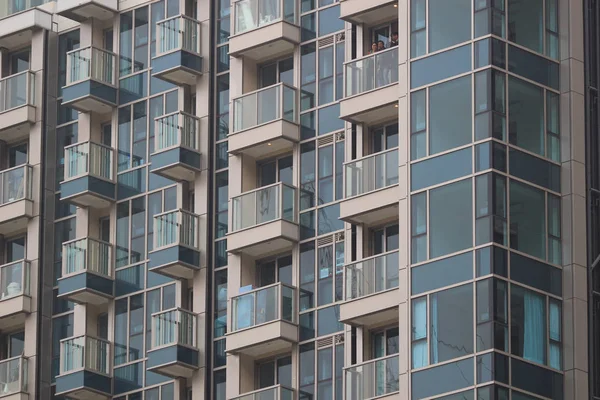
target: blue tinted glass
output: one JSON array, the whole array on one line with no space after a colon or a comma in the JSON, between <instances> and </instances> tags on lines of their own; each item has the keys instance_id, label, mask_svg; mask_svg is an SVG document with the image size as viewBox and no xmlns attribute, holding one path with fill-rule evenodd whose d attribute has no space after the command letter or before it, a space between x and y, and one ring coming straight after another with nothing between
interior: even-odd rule
<instances>
[{"instance_id":1,"label":"blue tinted glass","mask_svg":"<svg viewBox=\"0 0 600 400\"><path fill-rule=\"evenodd\" d=\"M340 14L340 6L335 6L323 10L319 12L319 36L323 36L331 33L339 31L344 29L344 21L339 18Z\"/></svg>"},{"instance_id":2,"label":"blue tinted glass","mask_svg":"<svg viewBox=\"0 0 600 400\"><path fill-rule=\"evenodd\" d=\"M511 363L511 381L512 385L523 390L556 400L564 400L563 381L563 375L544 368L512 358Z\"/></svg>"},{"instance_id":3,"label":"blue tinted glass","mask_svg":"<svg viewBox=\"0 0 600 400\"><path fill-rule=\"evenodd\" d=\"M509 45L508 56L509 71L559 91L559 64L514 46Z\"/></svg>"},{"instance_id":4,"label":"blue tinted glass","mask_svg":"<svg viewBox=\"0 0 600 400\"><path fill-rule=\"evenodd\" d=\"M174 280L173 278L165 276L165 275L150 271L148 271L148 288L149 288L161 285L169 282L173 282Z\"/></svg>"},{"instance_id":5,"label":"blue tinted glass","mask_svg":"<svg viewBox=\"0 0 600 400\"><path fill-rule=\"evenodd\" d=\"M429 0L429 51L434 52L471 39L471 4L472 0Z\"/></svg>"},{"instance_id":6,"label":"blue tinted glass","mask_svg":"<svg viewBox=\"0 0 600 400\"><path fill-rule=\"evenodd\" d=\"M300 235L301 239L307 239L315 236L315 224L314 220L315 216L315 211L309 211L301 214L299 219L300 223Z\"/></svg>"},{"instance_id":7,"label":"blue tinted glass","mask_svg":"<svg viewBox=\"0 0 600 400\"><path fill-rule=\"evenodd\" d=\"M411 64L411 88L415 88L454 76L458 75L471 70L471 45L467 45L441 53L416 61Z\"/></svg>"},{"instance_id":8,"label":"blue tinted glass","mask_svg":"<svg viewBox=\"0 0 600 400\"><path fill-rule=\"evenodd\" d=\"M318 112L318 134L321 135L345 128L344 127L344 121L339 118L340 110L339 103L327 107L321 108Z\"/></svg>"},{"instance_id":9,"label":"blue tinted glass","mask_svg":"<svg viewBox=\"0 0 600 400\"><path fill-rule=\"evenodd\" d=\"M560 269L544 263L511 252L511 265L510 278L514 280L535 288L551 293L558 296L562 296L562 273Z\"/></svg>"},{"instance_id":10,"label":"blue tinted glass","mask_svg":"<svg viewBox=\"0 0 600 400\"><path fill-rule=\"evenodd\" d=\"M143 98L147 96L148 90L147 85L147 72L138 74L120 80L119 85L119 104L126 104Z\"/></svg>"},{"instance_id":11,"label":"blue tinted glass","mask_svg":"<svg viewBox=\"0 0 600 400\"><path fill-rule=\"evenodd\" d=\"M330 334L342 331L344 325L339 322L339 306L334 306L318 310L317 313L317 317L318 329L317 336L321 336Z\"/></svg>"},{"instance_id":12,"label":"blue tinted glass","mask_svg":"<svg viewBox=\"0 0 600 400\"><path fill-rule=\"evenodd\" d=\"M151 371L146 371L146 379L145 383L147 386L154 385L166 382L172 379L168 377Z\"/></svg>"},{"instance_id":13,"label":"blue tinted glass","mask_svg":"<svg viewBox=\"0 0 600 400\"><path fill-rule=\"evenodd\" d=\"M340 210L339 203L329 206L318 209L318 235L320 235L332 232L343 229L343 221L339 220L339 215Z\"/></svg>"},{"instance_id":14,"label":"blue tinted glass","mask_svg":"<svg viewBox=\"0 0 600 400\"><path fill-rule=\"evenodd\" d=\"M417 400L460 389L474 384L474 358L470 358L456 362L453 362L445 365L417 372L412 374L412 399Z\"/></svg>"},{"instance_id":15,"label":"blue tinted glass","mask_svg":"<svg viewBox=\"0 0 600 400\"><path fill-rule=\"evenodd\" d=\"M138 363L114 369L114 394L116 395L122 393L132 391L141 388L143 385L143 361Z\"/></svg>"},{"instance_id":16,"label":"blue tinted glass","mask_svg":"<svg viewBox=\"0 0 600 400\"><path fill-rule=\"evenodd\" d=\"M462 254L438 261L426 264L411 269L411 291L413 295L433 290L468 280L473 278L473 262L472 251Z\"/></svg>"},{"instance_id":17,"label":"blue tinted glass","mask_svg":"<svg viewBox=\"0 0 600 400\"><path fill-rule=\"evenodd\" d=\"M411 190L414 191L467 175L472 173L472 148L468 148L462 150L426 160L412 165L411 172Z\"/></svg>"},{"instance_id":18,"label":"blue tinted glass","mask_svg":"<svg viewBox=\"0 0 600 400\"><path fill-rule=\"evenodd\" d=\"M510 161L510 174L556 192L560 192L560 167L542 159L514 149L510 149L509 159Z\"/></svg>"},{"instance_id":19,"label":"blue tinted glass","mask_svg":"<svg viewBox=\"0 0 600 400\"><path fill-rule=\"evenodd\" d=\"M121 296L144 289L144 281L145 265L143 264L116 271L115 276L115 296Z\"/></svg>"},{"instance_id":20,"label":"blue tinted glass","mask_svg":"<svg viewBox=\"0 0 600 400\"><path fill-rule=\"evenodd\" d=\"M158 78L152 77L151 76L150 85L151 91L151 95L153 95L173 89L177 88L177 86L173 84Z\"/></svg>"},{"instance_id":21,"label":"blue tinted glass","mask_svg":"<svg viewBox=\"0 0 600 400\"><path fill-rule=\"evenodd\" d=\"M146 191L146 168L141 168L125 173L117 175L117 198L120 200L133 196L140 194Z\"/></svg>"}]
</instances>

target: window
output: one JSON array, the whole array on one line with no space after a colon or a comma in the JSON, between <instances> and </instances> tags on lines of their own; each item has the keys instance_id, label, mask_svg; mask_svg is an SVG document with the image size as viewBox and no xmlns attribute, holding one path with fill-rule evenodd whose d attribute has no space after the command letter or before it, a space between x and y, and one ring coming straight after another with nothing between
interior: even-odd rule
<instances>
[{"instance_id":1,"label":"window","mask_svg":"<svg viewBox=\"0 0 600 400\"><path fill-rule=\"evenodd\" d=\"M399 390L399 370L398 359L394 357L389 358L388 356L394 355L399 353L399 328L390 328L378 332L372 333L372 359L388 358L374 364L375 382L375 394L378 396L394 392Z\"/></svg>"},{"instance_id":2,"label":"window","mask_svg":"<svg viewBox=\"0 0 600 400\"><path fill-rule=\"evenodd\" d=\"M278 182L282 182L291 185L293 184L293 156L289 155L277 159L258 164L258 183L259 187L267 186Z\"/></svg>"},{"instance_id":3,"label":"window","mask_svg":"<svg viewBox=\"0 0 600 400\"><path fill-rule=\"evenodd\" d=\"M277 257L275 260L263 261L258 262L256 267L258 280L258 287L266 286L277 282L281 282L292 286L292 256Z\"/></svg>"},{"instance_id":4,"label":"window","mask_svg":"<svg viewBox=\"0 0 600 400\"><path fill-rule=\"evenodd\" d=\"M276 385L280 385L288 387L292 387L292 360L291 356L285 356L278 359L260 363L256 365L257 377L257 388L260 389Z\"/></svg>"},{"instance_id":5,"label":"window","mask_svg":"<svg viewBox=\"0 0 600 400\"><path fill-rule=\"evenodd\" d=\"M171 284L166 286L146 292L146 351L151 348L151 342L152 318L152 314L157 312L171 309L177 307L177 289L175 284Z\"/></svg>"},{"instance_id":6,"label":"window","mask_svg":"<svg viewBox=\"0 0 600 400\"><path fill-rule=\"evenodd\" d=\"M558 5L556 0L508 0L508 39L516 43L539 53L543 53L550 57L558 59Z\"/></svg>"},{"instance_id":7,"label":"window","mask_svg":"<svg viewBox=\"0 0 600 400\"><path fill-rule=\"evenodd\" d=\"M544 155L544 94L542 88L511 76L509 79L509 142L537 154Z\"/></svg>"},{"instance_id":8,"label":"window","mask_svg":"<svg viewBox=\"0 0 600 400\"><path fill-rule=\"evenodd\" d=\"M293 78L294 74L294 63L293 56L282 60L259 66L259 84L260 88L265 88L274 85L278 83L282 83L293 86L294 82Z\"/></svg>"},{"instance_id":9,"label":"window","mask_svg":"<svg viewBox=\"0 0 600 400\"><path fill-rule=\"evenodd\" d=\"M5 260L7 264L17 261L25 259L26 253L26 236L15 238L7 239L5 243Z\"/></svg>"},{"instance_id":10,"label":"window","mask_svg":"<svg viewBox=\"0 0 600 400\"><path fill-rule=\"evenodd\" d=\"M471 0L429 0L429 52L434 52L471 39Z\"/></svg>"}]
</instances>

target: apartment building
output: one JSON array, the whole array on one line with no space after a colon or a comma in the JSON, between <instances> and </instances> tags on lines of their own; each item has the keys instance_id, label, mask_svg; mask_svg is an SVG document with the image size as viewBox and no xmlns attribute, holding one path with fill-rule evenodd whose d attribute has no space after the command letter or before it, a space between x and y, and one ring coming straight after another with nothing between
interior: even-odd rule
<instances>
[{"instance_id":1,"label":"apartment building","mask_svg":"<svg viewBox=\"0 0 600 400\"><path fill-rule=\"evenodd\" d=\"M103 400L424 400L600 400L600 252L598 56L600 6L593 0L0 0L0 363L0 400L50 399Z\"/></svg>"}]
</instances>

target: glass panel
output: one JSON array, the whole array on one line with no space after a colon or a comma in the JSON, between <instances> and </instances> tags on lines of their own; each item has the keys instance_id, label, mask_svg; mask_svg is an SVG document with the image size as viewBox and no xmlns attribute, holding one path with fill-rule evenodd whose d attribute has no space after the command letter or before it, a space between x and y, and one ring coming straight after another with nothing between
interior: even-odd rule
<instances>
[{"instance_id":1,"label":"glass panel","mask_svg":"<svg viewBox=\"0 0 600 400\"><path fill-rule=\"evenodd\" d=\"M0 267L0 278L1 300L15 296L24 295L22 294L29 295L29 282L30 264L24 261L20 261L15 263L4 265Z\"/></svg>"},{"instance_id":2,"label":"glass panel","mask_svg":"<svg viewBox=\"0 0 600 400\"><path fill-rule=\"evenodd\" d=\"M157 47L159 55L172 51L181 49L196 53L200 53L200 23L197 21L186 16L178 16L157 23Z\"/></svg>"},{"instance_id":3,"label":"glass panel","mask_svg":"<svg viewBox=\"0 0 600 400\"><path fill-rule=\"evenodd\" d=\"M109 364L108 359L110 348L110 343L106 341L91 337L81 336L74 338L68 339L61 341L60 356L60 373L62 374L81 369L86 369L108 375L109 373Z\"/></svg>"},{"instance_id":4,"label":"glass panel","mask_svg":"<svg viewBox=\"0 0 600 400\"><path fill-rule=\"evenodd\" d=\"M154 218L154 232L155 248L178 244L197 249L199 248L199 238L200 220L198 215L183 210L179 210L157 215Z\"/></svg>"},{"instance_id":5,"label":"glass panel","mask_svg":"<svg viewBox=\"0 0 600 400\"><path fill-rule=\"evenodd\" d=\"M284 84L278 84L278 85L256 91L233 100L234 104L234 132L240 131L277 120L281 118L297 124L298 120L296 105L297 90Z\"/></svg>"},{"instance_id":6,"label":"glass panel","mask_svg":"<svg viewBox=\"0 0 600 400\"><path fill-rule=\"evenodd\" d=\"M545 197L544 192L531 186L512 180L510 182L510 247L542 259L546 259L546 228Z\"/></svg>"},{"instance_id":7,"label":"glass panel","mask_svg":"<svg viewBox=\"0 0 600 400\"><path fill-rule=\"evenodd\" d=\"M112 259L111 255L112 251L112 247L110 244L87 238L69 242L63 244L63 276L86 271L90 271L110 277L112 274L111 265Z\"/></svg>"},{"instance_id":8,"label":"glass panel","mask_svg":"<svg viewBox=\"0 0 600 400\"><path fill-rule=\"evenodd\" d=\"M199 126L200 120L194 116L183 112L179 112L161 117L155 121L156 126L155 133L155 152L175 146L180 146L199 151Z\"/></svg>"},{"instance_id":9,"label":"glass panel","mask_svg":"<svg viewBox=\"0 0 600 400\"><path fill-rule=\"evenodd\" d=\"M399 391L399 357L397 355L379 359L345 369L345 398L348 400L364 400L393 393Z\"/></svg>"},{"instance_id":10,"label":"glass panel","mask_svg":"<svg viewBox=\"0 0 600 400\"><path fill-rule=\"evenodd\" d=\"M28 71L26 71L0 80L0 113L10 109L26 105L34 105L35 93L35 75Z\"/></svg>"},{"instance_id":11,"label":"glass panel","mask_svg":"<svg viewBox=\"0 0 600 400\"><path fill-rule=\"evenodd\" d=\"M379 153L345 164L346 172L345 178L346 198L366 193L398 183L398 153L397 148L386 152Z\"/></svg>"},{"instance_id":12,"label":"glass panel","mask_svg":"<svg viewBox=\"0 0 600 400\"><path fill-rule=\"evenodd\" d=\"M32 167L25 165L0 172L1 191L0 196L0 204L5 204L23 199L31 199L32 191L32 183L31 179L32 173Z\"/></svg>"},{"instance_id":13,"label":"glass panel","mask_svg":"<svg viewBox=\"0 0 600 400\"><path fill-rule=\"evenodd\" d=\"M397 48L393 48L387 50L378 52L374 54L345 64L346 72L346 96L352 96L388 85L398 81L398 57Z\"/></svg>"},{"instance_id":14,"label":"glass panel","mask_svg":"<svg viewBox=\"0 0 600 400\"><path fill-rule=\"evenodd\" d=\"M274 185L262 188L239 196L232 199L233 207L233 230L235 231L275 220L281 218L292 222L296 222L296 188L280 183Z\"/></svg>"},{"instance_id":15,"label":"glass panel","mask_svg":"<svg viewBox=\"0 0 600 400\"><path fill-rule=\"evenodd\" d=\"M236 17L235 32L237 34L249 31L269 24L282 18L281 12L282 0L242 0L235 3L235 13ZM284 19L295 24L295 7L289 2L292 0L283 0Z\"/></svg>"},{"instance_id":16,"label":"glass panel","mask_svg":"<svg viewBox=\"0 0 600 400\"><path fill-rule=\"evenodd\" d=\"M65 148L65 179L75 178L82 175L89 174L112 181L112 167L113 149L109 147L91 142L86 142L69 146Z\"/></svg>"},{"instance_id":17,"label":"glass panel","mask_svg":"<svg viewBox=\"0 0 600 400\"><path fill-rule=\"evenodd\" d=\"M429 51L434 52L471 39L471 0L429 0Z\"/></svg>"},{"instance_id":18,"label":"glass panel","mask_svg":"<svg viewBox=\"0 0 600 400\"><path fill-rule=\"evenodd\" d=\"M175 309L152 315L152 348L173 344L180 344L192 347L196 347L196 336L197 318L196 314L180 309Z\"/></svg>"},{"instance_id":19,"label":"glass panel","mask_svg":"<svg viewBox=\"0 0 600 400\"><path fill-rule=\"evenodd\" d=\"M346 290L345 299L350 300L393 288L398 287L398 252L394 252L371 258L352 264L346 266Z\"/></svg>"},{"instance_id":20,"label":"glass panel","mask_svg":"<svg viewBox=\"0 0 600 400\"><path fill-rule=\"evenodd\" d=\"M86 47L86 48L75 50L67 53L67 79L66 84L69 85L82 81L90 79L110 85L115 85L114 66L115 54L110 52L93 47Z\"/></svg>"},{"instance_id":21,"label":"glass panel","mask_svg":"<svg viewBox=\"0 0 600 400\"><path fill-rule=\"evenodd\" d=\"M232 307L233 311L232 318L233 323L232 330L235 331L251 327L279 319L294 322L296 313L295 298L295 289L289 286L280 283L253 291L236 297L232 298Z\"/></svg>"},{"instance_id":22,"label":"glass panel","mask_svg":"<svg viewBox=\"0 0 600 400\"><path fill-rule=\"evenodd\" d=\"M0 361L0 390L3 396L20 393L22 391L27 391L27 359L21 357L17 357L6 360Z\"/></svg>"}]
</instances>

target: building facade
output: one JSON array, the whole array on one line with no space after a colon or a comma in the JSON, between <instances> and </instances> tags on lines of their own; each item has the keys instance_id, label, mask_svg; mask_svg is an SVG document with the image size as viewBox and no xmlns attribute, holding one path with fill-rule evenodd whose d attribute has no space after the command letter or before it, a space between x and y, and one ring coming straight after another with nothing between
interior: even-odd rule
<instances>
[{"instance_id":1,"label":"building facade","mask_svg":"<svg viewBox=\"0 0 600 400\"><path fill-rule=\"evenodd\" d=\"M598 102L599 4L594 0L0 0L0 389L0 399L223 400L424 400L600 400L600 248Z\"/></svg>"}]
</instances>

